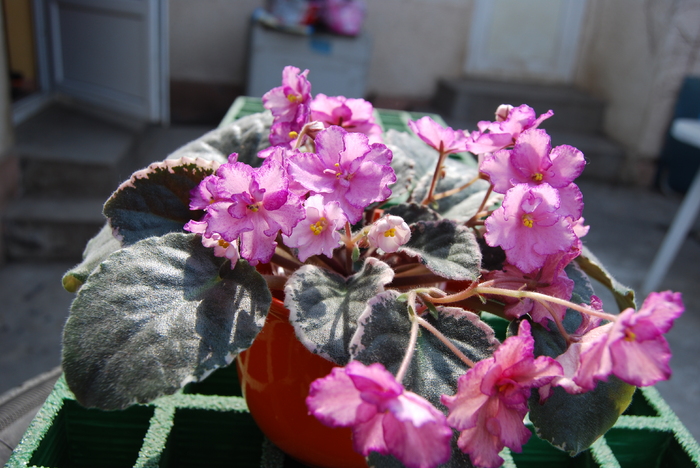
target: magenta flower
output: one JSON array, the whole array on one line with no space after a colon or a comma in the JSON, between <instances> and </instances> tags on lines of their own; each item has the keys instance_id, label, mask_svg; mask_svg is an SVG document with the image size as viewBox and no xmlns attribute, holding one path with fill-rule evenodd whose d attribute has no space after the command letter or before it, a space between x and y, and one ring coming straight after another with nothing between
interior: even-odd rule
<instances>
[{"instance_id":1,"label":"magenta flower","mask_svg":"<svg viewBox=\"0 0 700 468\"><path fill-rule=\"evenodd\" d=\"M345 98L344 96L338 96L330 97L319 92L310 104L311 116L311 120L322 122L326 127L335 126L341 127L347 131L361 133L367 135L372 143L377 143L382 142L382 131L380 126L376 122L374 115L374 109L371 103L362 99Z\"/></svg>"},{"instance_id":2,"label":"magenta flower","mask_svg":"<svg viewBox=\"0 0 700 468\"><path fill-rule=\"evenodd\" d=\"M479 131L468 132L464 130L466 150L476 155L490 153L505 148L513 144L513 139L511 135L506 133L483 133Z\"/></svg>"},{"instance_id":3,"label":"magenta flower","mask_svg":"<svg viewBox=\"0 0 700 468\"><path fill-rule=\"evenodd\" d=\"M553 111L549 111L537 117L534 109L524 104L516 108L510 105L503 104L496 109L496 122L482 121L478 123L478 127L481 132L488 132L494 134L507 134L511 136L511 144L517 140L520 134L526 130L537 128L542 122L553 115Z\"/></svg>"},{"instance_id":4,"label":"magenta flower","mask_svg":"<svg viewBox=\"0 0 700 468\"><path fill-rule=\"evenodd\" d=\"M451 454L450 441L453 431L447 426L445 416L419 395L404 390L403 386L378 362L367 366L353 360L345 368L337 367L327 376L313 382L306 402L310 412L324 424L331 427L352 427L354 449L365 457L371 452L393 455L409 468L425 468L434 467L449 460Z\"/></svg>"},{"instance_id":5,"label":"magenta flower","mask_svg":"<svg viewBox=\"0 0 700 468\"><path fill-rule=\"evenodd\" d=\"M371 247L379 248L386 253L391 253L396 252L399 248L410 240L411 234L409 227L401 217L392 215L387 215L374 222L367 236L368 241Z\"/></svg>"},{"instance_id":6,"label":"magenta flower","mask_svg":"<svg viewBox=\"0 0 700 468\"><path fill-rule=\"evenodd\" d=\"M390 165L393 155L385 145L377 143L370 145L366 135L359 133L349 133L339 127L334 126L319 132L315 140L317 153L301 153L290 157L288 163L289 174L300 184L312 192L323 195L324 203L337 202L351 223L361 220L364 208L377 201L384 201L392 195L388 186L396 181L396 176Z\"/></svg>"},{"instance_id":7,"label":"magenta flower","mask_svg":"<svg viewBox=\"0 0 700 468\"><path fill-rule=\"evenodd\" d=\"M531 434L524 424L523 419L528 410L527 402L532 388L545 385L562 372L561 366L552 359L545 356L534 358L534 340L531 335L529 322L521 321L518 335L507 338L495 352L493 357L480 361L464 375L459 378L457 393L453 396L443 395L441 401L449 409L448 424L461 432L458 441L458 446L463 452L468 453L473 464L480 467L491 468L500 467L504 460L497 454L506 446L519 453Z\"/></svg>"},{"instance_id":8,"label":"magenta flower","mask_svg":"<svg viewBox=\"0 0 700 468\"><path fill-rule=\"evenodd\" d=\"M313 255L324 254L331 259L333 255L333 250L340 245L340 236L338 229L343 228L346 222L346 218L337 202L323 203L322 195L312 195L305 202L306 217L292 231L291 236L283 236L285 245L291 247L298 248L298 258L303 262Z\"/></svg>"},{"instance_id":9,"label":"magenta flower","mask_svg":"<svg viewBox=\"0 0 700 468\"><path fill-rule=\"evenodd\" d=\"M547 256L571 249L577 239L573 231L570 221L558 213L560 201L556 190L547 184L532 186L520 184L512 188L506 193L501 207L494 211L485 221L486 231L484 238L491 247L499 246L505 251L508 262L516 266L525 273L530 273L544 265Z\"/></svg>"},{"instance_id":10,"label":"magenta flower","mask_svg":"<svg viewBox=\"0 0 700 468\"><path fill-rule=\"evenodd\" d=\"M209 248L213 248L215 256L229 259L231 269L234 269L240 257L238 246L238 241L228 242L222 238L219 234L215 233L208 237L206 235L207 222L191 220L185 228L191 232L202 235L202 246Z\"/></svg>"},{"instance_id":11,"label":"magenta flower","mask_svg":"<svg viewBox=\"0 0 700 468\"><path fill-rule=\"evenodd\" d=\"M428 116L424 116L416 121L409 120L408 125L410 129L426 143L441 154L446 154L457 153L466 151L466 146L467 140L465 134L460 131L456 131L449 127L445 128Z\"/></svg>"},{"instance_id":12,"label":"magenta flower","mask_svg":"<svg viewBox=\"0 0 700 468\"><path fill-rule=\"evenodd\" d=\"M366 12L366 6L364 2L360 0L327 0L325 6L325 10L323 14L324 21L331 31L342 35L355 36L360 32Z\"/></svg>"},{"instance_id":13,"label":"magenta flower","mask_svg":"<svg viewBox=\"0 0 700 468\"><path fill-rule=\"evenodd\" d=\"M546 183L556 188L568 187L581 173L585 166L585 161L582 153L577 149L567 145L558 146L552 149L550 143L550 137L544 130L530 129L520 134L512 150L501 150L485 158L480 165L480 170L489 176L494 188L497 193L504 193L513 186L521 183L535 185Z\"/></svg>"},{"instance_id":14,"label":"magenta flower","mask_svg":"<svg viewBox=\"0 0 700 468\"><path fill-rule=\"evenodd\" d=\"M273 160L257 169L238 162L223 164L216 172L218 178L216 200L210 204L202 221L207 224L204 236L211 238L216 234L231 244L239 238L240 246L240 255L254 265L260 262L267 262L272 258L276 245L275 238L279 232L289 235L292 229L305 215L300 198L288 190L288 177L283 167ZM199 228L190 222L184 228L193 232Z\"/></svg>"},{"instance_id":15,"label":"magenta flower","mask_svg":"<svg viewBox=\"0 0 700 468\"><path fill-rule=\"evenodd\" d=\"M606 380L611 373L631 385L640 386L648 386L669 378L671 374L669 363L671 352L667 342L663 335L670 330L674 322L684 311L680 293L665 292L652 293L647 297L639 311L629 308L620 313L616 321L594 329L583 337L580 352L580 365L573 380L580 386L586 389L595 388L595 380Z\"/></svg>"},{"instance_id":16,"label":"magenta flower","mask_svg":"<svg viewBox=\"0 0 700 468\"><path fill-rule=\"evenodd\" d=\"M280 122L292 122L298 118L299 106L303 105L307 107L311 100L311 83L307 80L308 70L300 73L298 68L291 66L286 66L283 71L282 76L282 85L267 92L262 98L264 107L272 112L275 123Z\"/></svg>"},{"instance_id":17,"label":"magenta flower","mask_svg":"<svg viewBox=\"0 0 700 468\"><path fill-rule=\"evenodd\" d=\"M296 114L289 120L276 120L271 127L269 138L270 144L274 146L278 145L289 146L294 142L306 123L308 123L309 115L308 105L304 104L299 104L296 108Z\"/></svg>"}]
</instances>

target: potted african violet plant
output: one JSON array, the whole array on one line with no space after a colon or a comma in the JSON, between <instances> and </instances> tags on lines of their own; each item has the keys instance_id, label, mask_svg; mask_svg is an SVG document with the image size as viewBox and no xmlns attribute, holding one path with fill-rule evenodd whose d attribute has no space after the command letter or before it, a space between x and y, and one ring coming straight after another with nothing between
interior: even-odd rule
<instances>
[{"instance_id":1,"label":"potted african violet plant","mask_svg":"<svg viewBox=\"0 0 700 468\"><path fill-rule=\"evenodd\" d=\"M678 292L651 293L637 310L632 291L618 284L580 242L588 229L582 217L583 199L574 181L586 164L580 150L565 145L552 148L548 134L539 128L553 111L537 116L531 107L500 105L492 122L481 122L473 133L444 127L427 116L408 123L415 135L392 131L383 133L374 120L372 106L363 100L312 94L306 71L287 66L281 85L263 96L266 113L249 116L210 133L134 175L114 192L103 208L109 224L87 246L84 262L64 275L65 288L78 292L65 327L63 365L66 381L81 404L113 411L173 393L237 359L241 384L253 417L270 439L293 457L312 466L499 467L504 446L518 452L532 434L523 421L527 415L538 437L574 455L586 449L612 426L629 403L635 388L669 378L670 351L664 335L684 309ZM594 295L589 276L610 287L621 313L615 314Z\"/></svg>"}]
</instances>

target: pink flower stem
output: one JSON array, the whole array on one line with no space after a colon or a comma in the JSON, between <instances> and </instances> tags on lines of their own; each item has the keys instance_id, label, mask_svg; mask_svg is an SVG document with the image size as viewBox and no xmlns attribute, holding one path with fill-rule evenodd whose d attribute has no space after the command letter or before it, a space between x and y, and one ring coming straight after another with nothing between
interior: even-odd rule
<instances>
[{"instance_id":1,"label":"pink flower stem","mask_svg":"<svg viewBox=\"0 0 700 468\"><path fill-rule=\"evenodd\" d=\"M569 301L533 291L519 290L514 290L484 286L481 285L471 290L473 294L490 294L518 298L530 298L542 302L544 301L561 305L589 315L613 322L617 320L617 316L603 312L600 312L585 306L580 305ZM446 298L440 298L441 300Z\"/></svg>"},{"instance_id":2,"label":"pink flower stem","mask_svg":"<svg viewBox=\"0 0 700 468\"><path fill-rule=\"evenodd\" d=\"M546 302L542 301L538 301L550 314L558 329L560 333L566 340L567 344L571 344L573 341L568 333L565 329L561 320L558 315L552 309L550 304Z\"/></svg>"},{"instance_id":3,"label":"pink flower stem","mask_svg":"<svg viewBox=\"0 0 700 468\"><path fill-rule=\"evenodd\" d=\"M352 238L352 229L349 221L346 221L345 232L346 259L346 271L349 276L352 272L352 253L354 245Z\"/></svg>"},{"instance_id":4,"label":"pink flower stem","mask_svg":"<svg viewBox=\"0 0 700 468\"><path fill-rule=\"evenodd\" d=\"M466 226L470 226L474 225L477 221L483 214L484 208L492 192L493 188L493 184L491 183L475 215L471 219L467 221Z\"/></svg>"},{"instance_id":5,"label":"pink flower stem","mask_svg":"<svg viewBox=\"0 0 700 468\"><path fill-rule=\"evenodd\" d=\"M461 360L469 367L474 367L475 363L471 360L461 351L446 337L439 331L428 322L424 319L420 317L416 317L415 321L425 328L430 332L437 338L451 351Z\"/></svg>"},{"instance_id":6,"label":"pink flower stem","mask_svg":"<svg viewBox=\"0 0 700 468\"><path fill-rule=\"evenodd\" d=\"M442 171L442 166L445 159L448 153L443 152L441 142L441 148L439 152L439 156L438 161L431 183L429 190L424 200L422 201L422 205L428 205L434 201L435 199L433 195L437 182Z\"/></svg>"},{"instance_id":7,"label":"pink flower stem","mask_svg":"<svg viewBox=\"0 0 700 468\"><path fill-rule=\"evenodd\" d=\"M455 194L467 188L473 184L482 177L478 175L465 184L459 187L443 192L434 195L433 200L438 200Z\"/></svg>"},{"instance_id":8,"label":"pink flower stem","mask_svg":"<svg viewBox=\"0 0 700 468\"><path fill-rule=\"evenodd\" d=\"M419 327L418 326L417 316L415 313L416 307L415 298L415 294L412 292L409 296L409 305L412 309L412 313L410 314L412 321L409 343L407 347L406 352L396 376L396 380L401 383L407 371L414 354L417 341Z\"/></svg>"}]
</instances>

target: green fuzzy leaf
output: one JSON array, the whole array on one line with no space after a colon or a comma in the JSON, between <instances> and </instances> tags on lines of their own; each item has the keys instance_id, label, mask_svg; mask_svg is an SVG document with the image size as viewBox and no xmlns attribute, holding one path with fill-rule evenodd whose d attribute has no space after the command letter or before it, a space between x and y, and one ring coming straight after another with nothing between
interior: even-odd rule
<instances>
[{"instance_id":1,"label":"green fuzzy leaf","mask_svg":"<svg viewBox=\"0 0 700 468\"><path fill-rule=\"evenodd\" d=\"M340 365L344 365L350 360L348 345L357 328L357 320L366 307L367 301L383 291L385 285L393 280L393 270L386 264L374 258L368 258L359 272L347 278L335 273L313 265L306 265L297 270L288 280L285 287L285 305L290 311L290 322L294 327L298 338L308 350Z\"/></svg>"},{"instance_id":2,"label":"green fuzzy leaf","mask_svg":"<svg viewBox=\"0 0 700 468\"><path fill-rule=\"evenodd\" d=\"M122 409L132 404L148 402L162 395L172 394L187 383L202 380L215 369L230 364L237 354L250 346L263 325L271 302L271 295L264 279L246 261L240 261L233 270L221 259L213 256L212 250L201 246L201 239L193 234L171 233L159 238L148 238L114 253L88 278L73 303L63 336L63 367L68 385L82 405L104 409Z\"/></svg>"},{"instance_id":3,"label":"green fuzzy leaf","mask_svg":"<svg viewBox=\"0 0 700 468\"><path fill-rule=\"evenodd\" d=\"M97 266L115 251L121 248L121 244L114 236L111 228L107 222L97 235L89 241L83 253L83 261L64 274L62 281L64 288L69 292L73 293L77 292Z\"/></svg>"},{"instance_id":4,"label":"green fuzzy leaf","mask_svg":"<svg viewBox=\"0 0 700 468\"><path fill-rule=\"evenodd\" d=\"M560 387L556 387L544 404L540 404L538 391L534 391L529 401L530 417L538 436L574 456L590 447L596 440L610 429L629 405L636 388L611 375L607 382L599 382L593 391L576 395L570 395Z\"/></svg>"},{"instance_id":5,"label":"green fuzzy leaf","mask_svg":"<svg viewBox=\"0 0 700 468\"><path fill-rule=\"evenodd\" d=\"M408 243L401 247L399 251L416 258L434 273L444 278L454 280L476 280L480 274L481 258L481 252L475 236L471 230L452 221L447 219L434 222L417 222L411 226L411 237Z\"/></svg>"},{"instance_id":6,"label":"green fuzzy leaf","mask_svg":"<svg viewBox=\"0 0 700 468\"><path fill-rule=\"evenodd\" d=\"M539 393L534 391L529 401L530 418L539 437L568 452L573 456L590 447L591 444L611 428L630 403L636 387L625 383L612 375L607 382L599 382L593 391L576 395L569 394L560 387L554 387L550 396L543 405L539 403ZM545 355L554 358L566 350L566 340L561 336L556 328L551 326L549 331L537 323L532 323L532 334L535 340L535 356ZM576 329L576 315L580 323L580 315L569 308L564 322L566 330L572 332Z\"/></svg>"},{"instance_id":7,"label":"green fuzzy leaf","mask_svg":"<svg viewBox=\"0 0 700 468\"><path fill-rule=\"evenodd\" d=\"M349 347L354 358L367 365L379 361L391 372L395 374L400 366L409 344L411 324L407 303L398 300L399 292L392 290L388 290L369 301L366 310L360 317L358 329ZM424 397L437 407L441 409L440 395L444 394L453 395L456 391L457 379L468 370L466 365L429 331L421 329L413 360L402 382L407 389ZM450 340L461 351L474 362L490 357L498 344L492 329L479 319L477 315L459 308L451 307L437 307L440 316L436 320L428 314L424 318Z\"/></svg>"},{"instance_id":8,"label":"green fuzzy leaf","mask_svg":"<svg viewBox=\"0 0 700 468\"><path fill-rule=\"evenodd\" d=\"M427 174L433 172L437 163L438 153L433 149L428 146L419 138L414 135L404 132L399 132L395 130L388 130L384 136L384 143L391 149L393 154L392 165L397 175L397 182L393 185L398 186L405 186L412 188L416 183L419 180Z\"/></svg>"},{"instance_id":9,"label":"green fuzzy leaf","mask_svg":"<svg viewBox=\"0 0 700 468\"><path fill-rule=\"evenodd\" d=\"M396 205L384 211L387 214L401 217L409 225L413 224L419 221L436 221L440 219L440 215L428 207L414 203L407 204L402 204Z\"/></svg>"},{"instance_id":10,"label":"green fuzzy leaf","mask_svg":"<svg viewBox=\"0 0 700 468\"><path fill-rule=\"evenodd\" d=\"M129 245L151 236L161 236L170 232L181 232L185 223L192 219L199 219L204 213L200 211L189 210L190 192L205 178L216 170L218 163L199 159L184 158L175 160L170 159L160 163L154 163L147 168L137 172L127 181L120 186L105 204L104 213L107 217L116 237L122 241L123 245Z\"/></svg>"},{"instance_id":11,"label":"green fuzzy leaf","mask_svg":"<svg viewBox=\"0 0 700 468\"><path fill-rule=\"evenodd\" d=\"M620 311L625 309L631 307L636 309L635 296L634 291L630 288L621 284L608 272L597 258L588 248L584 246L581 255L575 259L577 263L585 273L608 288L612 293L616 301Z\"/></svg>"},{"instance_id":12,"label":"green fuzzy leaf","mask_svg":"<svg viewBox=\"0 0 700 468\"><path fill-rule=\"evenodd\" d=\"M469 195L443 212L442 215L444 218L451 219L458 222L466 222L476 215L484 200L487 190L480 190ZM503 195L492 192L484 205L484 210L495 209L496 205L502 201Z\"/></svg>"},{"instance_id":13,"label":"green fuzzy leaf","mask_svg":"<svg viewBox=\"0 0 700 468\"><path fill-rule=\"evenodd\" d=\"M176 159L184 157L193 158L200 158L221 163L227 163L230 153L238 153L238 161L254 167L260 166L264 160L256 156L259 151L269 146L269 130L272 124L272 114L267 111L262 113L253 114L237 120L232 123L216 129L182 147L169 156L169 159Z\"/></svg>"}]
</instances>

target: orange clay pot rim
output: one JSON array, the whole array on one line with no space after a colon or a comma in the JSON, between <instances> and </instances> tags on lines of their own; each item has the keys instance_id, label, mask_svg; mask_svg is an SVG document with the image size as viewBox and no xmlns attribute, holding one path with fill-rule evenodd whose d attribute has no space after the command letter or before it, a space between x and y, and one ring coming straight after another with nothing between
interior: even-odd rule
<instances>
[{"instance_id":1,"label":"orange clay pot rim","mask_svg":"<svg viewBox=\"0 0 700 468\"><path fill-rule=\"evenodd\" d=\"M272 302L269 309L269 314L274 316L285 321L289 321L289 311L284 305L283 301L276 298L272 298Z\"/></svg>"}]
</instances>

